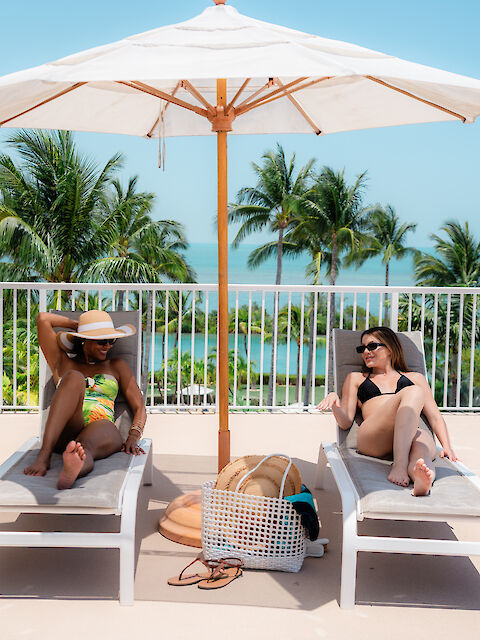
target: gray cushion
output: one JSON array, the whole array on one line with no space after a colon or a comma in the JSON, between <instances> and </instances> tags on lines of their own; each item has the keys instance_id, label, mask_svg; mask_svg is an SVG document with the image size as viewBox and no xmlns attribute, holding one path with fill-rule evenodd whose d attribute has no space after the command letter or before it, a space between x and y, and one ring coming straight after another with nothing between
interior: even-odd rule
<instances>
[{"instance_id":1,"label":"gray cushion","mask_svg":"<svg viewBox=\"0 0 480 640\"><path fill-rule=\"evenodd\" d=\"M412 496L412 488L403 488L389 482L387 477L391 467L390 462L359 454L344 446L339 451L359 494L363 515L371 517L392 514L401 519L402 514L440 516L442 520L449 517L464 516L480 516L480 491L464 476L459 473L447 459L436 460L436 480L430 496L419 498Z\"/></svg>"},{"instance_id":2,"label":"gray cushion","mask_svg":"<svg viewBox=\"0 0 480 640\"><path fill-rule=\"evenodd\" d=\"M139 351L138 344L138 333L124 338L118 339L109 352L109 358L120 358L124 359L136 375ZM115 403L115 422L124 440L125 440L131 425L133 416L125 399L120 390ZM41 429L42 435L44 429L49 409L55 390L52 374L50 369L47 364L46 369L46 381L40 380L40 385L45 384L41 412ZM139 332L139 322L140 316L139 311L117 311L110 313L115 326L120 326L126 324L133 324ZM62 311L56 313L76 319L81 315L82 311ZM66 330L62 328L55 328L57 332Z\"/></svg>"},{"instance_id":3,"label":"gray cushion","mask_svg":"<svg viewBox=\"0 0 480 640\"><path fill-rule=\"evenodd\" d=\"M62 467L62 457L57 454L52 454L51 467L45 477L26 476L22 470L37 458L38 449L31 449L3 476L0 482L0 505L5 506L51 506L85 508L99 508L114 509L118 506L119 494L129 465L133 456L120 452L105 459L96 461L93 471L86 476L77 480L74 487L67 491L61 491L56 489L57 480Z\"/></svg>"},{"instance_id":4,"label":"gray cushion","mask_svg":"<svg viewBox=\"0 0 480 640\"><path fill-rule=\"evenodd\" d=\"M355 331L339 329L333 329L334 362L335 372L335 391L340 394L347 375L352 372L361 370L363 362L362 356L356 352L355 347L360 344L363 331ZM398 332L397 334L401 343L409 370L426 375L425 359L423 353L423 342L421 332L417 331L410 332ZM348 431L338 430L339 445L346 444L349 448L356 449L358 428L362 421L361 413L358 409L353 425ZM419 428L428 428L428 422L423 415L419 424Z\"/></svg>"}]
</instances>

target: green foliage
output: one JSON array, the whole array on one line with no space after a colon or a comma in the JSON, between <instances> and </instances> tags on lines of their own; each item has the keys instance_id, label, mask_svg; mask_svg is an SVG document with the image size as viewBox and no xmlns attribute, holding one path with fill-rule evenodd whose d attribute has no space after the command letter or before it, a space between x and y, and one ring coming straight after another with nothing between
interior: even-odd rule
<instances>
[{"instance_id":1,"label":"green foliage","mask_svg":"<svg viewBox=\"0 0 480 640\"><path fill-rule=\"evenodd\" d=\"M401 223L393 207L389 204L384 208L378 205L369 216L365 237L355 254L350 257L350 261L357 265L363 264L367 259L378 255L382 255L382 262L385 266L385 285L389 286L389 266L392 259L400 259L409 254L416 256L419 252L414 248L405 246L407 233L415 230L417 225L413 223Z\"/></svg>"},{"instance_id":2,"label":"green foliage","mask_svg":"<svg viewBox=\"0 0 480 640\"><path fill-rule=\"evenodd\" d=\"M82 270L101 253L109 239L101 230L102 208L107 189L115 172L121 164L121 155L115 154L102 169L78 153L74 145L72 134L64 131L52 132L23 130L15 133L7 141L20 156L21 163L18 167L9 156L4 154L0 156L0 252L5 261L0 264L0 279L5 280L44 280L52 282L74 282L80 279Z\"/></svg>"},{"instance_id":3,"label":"green foliage","mask_svg":"<svg viewBox=\"0 0 480 640\"><path fill-rule=\"evenodd\" d=\"M434 255L419 253L415 259L415 275L418 285L429 287L434 286L478 286L480 275L480 242L475 239L471 233L467 221L462 228L459 222L451 220L445 223L440 229L447 235L446 239L432 233L431 237L435 244Z\"/></svg>"},{"instance_id":4,"label":"green foliage","mask_svg":"<svg viewBox=\"0 0 480 640\"><path fill-rule=\"evenodd\" d=\"M21 405L38 405L39 359L39 350L35 322L30 323L30 338L28 339L26 318L19 318L15 332L12 320L3 324L3 404L10 405L14 404L14 396L13 381L16 380L16 404ZM30 352L30 371L28 376L28 352ZM28 404L28 383L30 390L30 400Z\"/></svg>"},{"instance_id":5,"label":"green foliage","mask_svg":"<svg viewBox=\"0 0 480 640\"><path fill-rule=\"evenodd\" d=\"M276 151L268 151L262 157L262 166L252 162L252 167L258 178L256 187L244 187L237 193L237 202L230 206L228 218L230 222L240 222L241 226L233 242L234 248L250 234L266 229L273 233L280 234L278 241L268 243L252 252L248 261L248 265L253 268L258 266L281 249L283 232L291 225L295 215L303 208L310 185L313 160L309 161L306 166L301 168L295 177L295 153L288 163L281 145L277 145Z\"/></svg>"}]
</instances>

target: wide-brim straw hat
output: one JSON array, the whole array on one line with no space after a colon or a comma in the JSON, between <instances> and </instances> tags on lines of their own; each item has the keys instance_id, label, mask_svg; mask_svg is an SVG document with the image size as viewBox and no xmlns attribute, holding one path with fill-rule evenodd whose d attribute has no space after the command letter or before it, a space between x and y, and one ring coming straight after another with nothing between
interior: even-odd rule
<instances>
[{"instance_id":1,"label":"wide-brim straw hat","mask_svg":"<svg viewBox=\"0 0 480 640\"><path fill-rule=\"evenodd\" d=\"M215 487L217 489L235 491L238 486L238 491L245 494L270 497L282 497L300 493L302 485L301 477L297 467L292 463L286 478L283 496L279 496L282 482L285 471L289 463L289 459L278 455L273 456L264 461L256 471L250 475L239 484L243 477L257 466L264 457L260 455L249 455L238 458L224 467L218 475Z\"/></svg>"},{"instance_id":2,"label":"wide-brim straw hat","mask_svg":"<svg viewBox=\"0 0 480 640\"><path fill-rule=\"evenodd\" d=\"M136 329L133 325L127 324L115 328L112 319L108 313L100 310L93 310L82 313L79 317L77 331L67 331L59 332L57 336L57 340L60 347L67 352L73 351L74 345L73 338L89 339L94 340L121 338L127 337L136 333Z\"/></svg>"}]
</instances>

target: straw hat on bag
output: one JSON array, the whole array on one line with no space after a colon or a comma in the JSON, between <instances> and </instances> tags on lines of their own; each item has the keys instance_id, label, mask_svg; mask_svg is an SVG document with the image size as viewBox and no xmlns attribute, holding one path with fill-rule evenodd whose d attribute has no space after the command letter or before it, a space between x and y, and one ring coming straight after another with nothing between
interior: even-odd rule
<instances>
[{"instance_id":1,"label":"straw hat on bag","mask_svg":"<svg viewBox=\"0 0 480 640\"><path fill-rule=\"evenodd\" d=\"M241 457L226 465L217 478L215 489L234 491L251 495L279 498L283 478L287 467L290 462L288 458L279 455L275 455L267 459L252 473L245 478L243 477L254 469L263 460L265 456L253 455ZM282 497L300 493L302 484L301 477L297 467L292 463L285 480L284 492Z\"/></svg>"}]
</instances>

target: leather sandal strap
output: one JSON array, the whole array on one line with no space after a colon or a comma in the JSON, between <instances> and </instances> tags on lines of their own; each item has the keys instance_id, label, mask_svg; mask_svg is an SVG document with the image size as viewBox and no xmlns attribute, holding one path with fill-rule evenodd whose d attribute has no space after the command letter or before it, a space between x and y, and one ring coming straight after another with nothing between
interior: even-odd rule
<instances>
[{"instance_id":1,"label":"leather sandal strap","mask_svg":"<svg viewBox=\"0 0 480 640\"><path fill-rule=\"evenodd\" d=\"M181 580L183 575L187 569L197 562L201 562L204 566L212 572L213 572L214 567L210 564L208 563L211 562L206 560L202 557L197 557L185 567L184 568L181 572L178 577L179 580Z\"/></svg>"},{"instance_id":2,"label":"leather sandal strap","mask_svg":"<svg viewBox=\"0 0 480 640\"><path fill-rule=\"evenodd\" d=\"M233 568L241 568L244 564L242 559L235 557L224 557L226 558L221 558L220 562L226 567Z\"/></svg>"}]
</instances>

